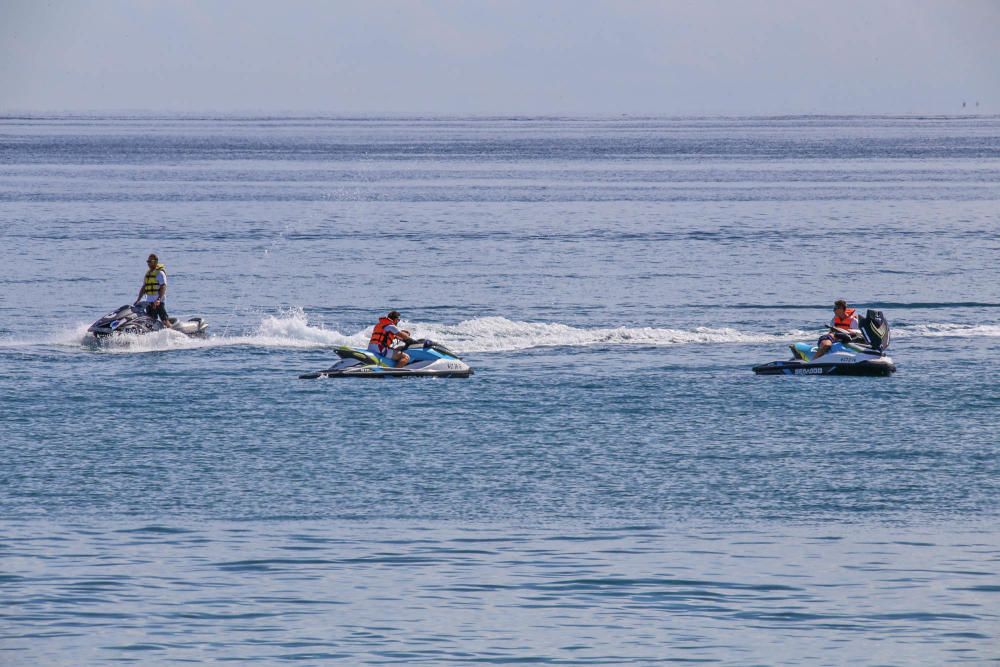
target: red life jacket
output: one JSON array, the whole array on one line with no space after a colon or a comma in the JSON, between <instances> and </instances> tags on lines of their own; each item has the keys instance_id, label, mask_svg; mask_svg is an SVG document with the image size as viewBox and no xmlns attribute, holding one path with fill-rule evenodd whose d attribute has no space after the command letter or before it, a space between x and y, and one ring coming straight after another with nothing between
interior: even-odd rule
<instances>
[{"instance_id":1,"label":"red life jacket","mask_svg":"<svg viewBox=\"0 0 1000 667\"><path fill-rule=\"evenodd\" d=\"M836 316L832 319L835 327L847 330L852 329L851 324L854 315L857 309L845 309L845 313L843 318Z\"/></svg>"},{"instance_id":2,"label":"red life jacket","mask_svg":"<svg viewBox=\"0 0 1000 667\"><path fill-rule=\"evenodd\" d=\"M391 347L393 342L398 338L397 334L385 330L385 326L394 325L393 321L386 317L382 317L374 327L369 344L375 344L382 348L387 348Z\"/></svg>"}]
</instances>

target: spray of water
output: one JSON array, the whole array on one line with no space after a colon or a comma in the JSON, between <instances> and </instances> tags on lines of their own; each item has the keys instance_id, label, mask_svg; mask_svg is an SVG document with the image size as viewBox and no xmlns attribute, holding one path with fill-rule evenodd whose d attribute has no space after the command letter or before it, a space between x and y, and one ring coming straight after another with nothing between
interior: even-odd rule
<instances>
[{"instance_id":1,"label":"spray of water","mask_svg":"<svg viewBox=\"0 0 1000 667\"><path fill-rule=\"evenodd\" d=\"M584 328L562 324L517 321L501 317L482 317L449 324L426 322L402 323L417 338L429 338L444 344L459 353L482 353L505 352L557 346L659 346L717 344L781 344L796 340L810 340L816 337L817 331L795 330L771 333L750 333L733 328L698 327L691 329L643 327ZM108 353L133 353L232 346L315 349L342 346L365 347L371 330L343 332L311 324L306 313L300 309L291 309L274 315L263 316L258 325L238 335L211 335L201 338L191 338L170 330L139 336L116 336L94 347L86 333L87 324L79 324L42 339L9 338L0 342L0 347L9 348L38 346L83 349L88 347ZM1000 337L1000 325L974 325L939 323L925 323L893 328L893 335L898 338L923 337Z\"/></svg>"}]
</instances>

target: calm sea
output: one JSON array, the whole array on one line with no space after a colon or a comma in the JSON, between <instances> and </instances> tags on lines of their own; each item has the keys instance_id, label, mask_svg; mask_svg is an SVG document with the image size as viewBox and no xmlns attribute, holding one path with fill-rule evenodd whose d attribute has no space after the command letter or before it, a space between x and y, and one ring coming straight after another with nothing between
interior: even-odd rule
<instances>
[{"instance_id":1,"label":"calm sea","mask_svg":"<svg viewBox=\"0 0 1000 667\"><path fill-rule=\"evenodd\" d=\"M0 665L206 664L556 664L901 665L1000 662L1000 117L587 118L80 116L0 117ZM884 311L893 328L893 378L756 377L751 365L788 356L787 343L816 338L837 299ZM391 307L402 311L405 328L453 347L477 370L470 380L297 380L298 374L327 367L338 344L364 344L373 323ZM88 324L136 297L149 252L157 252L169 271L169 313L208 319L210 336L198 341L168 331L95 349L84 341Z\"/></svg>"}]
</instances>

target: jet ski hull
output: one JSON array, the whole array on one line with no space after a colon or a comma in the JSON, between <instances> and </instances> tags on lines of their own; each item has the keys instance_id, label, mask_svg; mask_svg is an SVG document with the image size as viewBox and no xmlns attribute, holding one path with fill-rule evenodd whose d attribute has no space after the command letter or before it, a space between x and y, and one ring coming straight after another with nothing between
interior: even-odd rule
<instances>
[{"instance_id":1,"label":"jet ski hull","mask_svg":"<svg viewBox=\"0 0 1000 667\"><path fill-rule=\"evenodd\" d=\"M797 360L775 361L753 367L753 372L759 375L820 375L884 377L889 376L897 370L895 366L888 358L875 360L846 363L810 363Z\"/></svg>"},{"instance_id":2,"label":"jet ski hull","mask_svg":"<svg viewBox=\"0 0 1000 667\"><path fill-rule=\"evenodd\" d=\"M474 374L474 370L470 368L463 370L415 370L388 368L375 368L364 366L341 370L331 370L299 375L300 379L340 378L349 377L383 378L392 377L429 377L452 378L467 378Z\"/></svg>"}]
</instances>

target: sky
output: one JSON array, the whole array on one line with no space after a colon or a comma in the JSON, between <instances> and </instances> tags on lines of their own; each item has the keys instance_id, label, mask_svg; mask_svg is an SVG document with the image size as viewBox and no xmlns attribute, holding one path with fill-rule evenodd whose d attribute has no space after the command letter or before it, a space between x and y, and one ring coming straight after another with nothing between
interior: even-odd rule
<instances>
[{"instance_id":1,"label":"sky","mask_svg":"<svg viewBox=\"0 0 1000 667\"><path fill-rule=\"evenodd\" d=\"M272 0L0 0L0 112L91 111L511 114L622 114L701 115L833 113L1000 113L1000 0L615 0Z\"/></svg>"}]
</instances>

